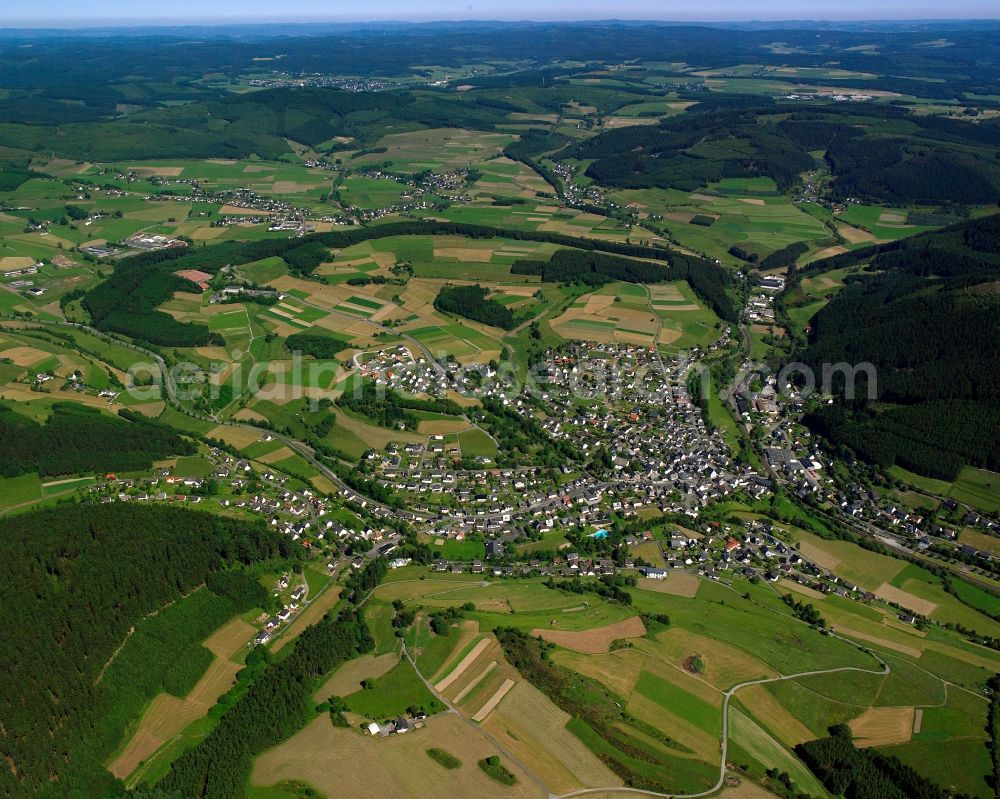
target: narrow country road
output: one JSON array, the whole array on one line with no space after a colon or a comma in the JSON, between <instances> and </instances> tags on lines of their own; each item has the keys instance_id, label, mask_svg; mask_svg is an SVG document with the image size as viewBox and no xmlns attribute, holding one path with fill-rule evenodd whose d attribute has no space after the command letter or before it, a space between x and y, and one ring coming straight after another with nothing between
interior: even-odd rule
<instances>
[{"instance_id":1,"label":"narrow country road","mask_svg":"<svg viewBox=\"0 0 1000 799\"><path fill-rule=\"evenodd\" d=\"M723 705L722 720L721 759L719 779L715 785L702 792L687 794L667 794L643 789L613 786L607 787L585 788L555 796L550 794L550 799L568 799L574 797L600 793L629 793L666 799L697 799L711 795L721 789L725 782L729 740L728 725L729 707L732 699L739 690L747 687L813 676L845 672L856 672L869 674L886 675L890 672L889 665L879 658L883 668L879 671L854 667L841 667L832 669L808 671L776 677L744 682L732 687L726 692Z\"/></svg>"}]
</instances>

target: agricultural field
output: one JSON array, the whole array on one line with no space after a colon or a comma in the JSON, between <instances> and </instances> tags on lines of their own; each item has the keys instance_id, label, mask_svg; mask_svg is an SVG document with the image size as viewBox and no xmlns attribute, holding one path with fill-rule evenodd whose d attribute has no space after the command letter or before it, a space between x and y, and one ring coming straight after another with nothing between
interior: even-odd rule
<instances>
[{"instance_id":1,"label":"agricultural field","mask_svg":"<svg viewBox=\"0 0 1000 799\"><path fill-rule=\"evenodd\" d=\"M503 758L504 765L518 777L518 784L512 787L501 786L485 775L476 765L477 761L495 753L495 747L484 739L470 732L465 721L455 714L442 714L429 719L425 728L406 735L391 736L386 739L374 738L357 730L333 727L327 715L319 716L285 743L264 753L255 763L251 778L251 785L268 786L287 780L301 780L330 796L339 794L362 795L374 794L401 799L433 799L446 792L459 796L543 798L545 794L512 762ZM441 748L462 760L460 769L450 770L435 764L425 754L426 748Z\"/></svg>"},{"instance_id":2,"label":"agricultural field","mask_svg":"<svg viewBox=\"0 0 1000 799\"><path fill-rule=\"evenodd\" d=\"M550 320L551 328L563 338L594 341L605 343L624 343L683 350L695 346L704 347L720 336L718 317L695 296L685 281L646 286L624 283L610 284L578 298L559 316Z\"/></svg>"},{"instance_id":3,"label":"agricultural field","mask_svg":"<svg viewBox=\"0 0 1000 799\"><path fill-rule=\"evenodd\" d=\"M699 760L707 766L717 759L723 693L738 683L816 669L856 668L816 678L774 682L739 690L729 729L731 748L755 775L779 762L798 784L821 796L825 792L791 751L795 744L823 735L828 724L850 721L860 741L886 749L921 740L915 709L907 694L924 698L923 718L933 720L947 679L984 680L987 659L965 648L955 637L919 636L883 611L868 610L835 597L810 597L841 633L881 652L892 671L884 675L875 659L850 645L789 622L773 589L753 588L754 603L740 598L739 591L684 575L671 575L667 582L651 581L632 591L636 605L647 612L666 612L673 622L668 630L648 632L635 617L609 621L588 598L553 590L531 581L467 585L452 581L436 581L438 587L395 581L380 589L383 600L396 595L424 607L452 607L472 601L476 626L463 621L449 637L436 636L420 625L411 643L420 653L416 661L438 691L525 758L550 785L573 785L566 773L581 773L579 748L568 749L557 729L543 736L526 728L516 707L530 694L535 705L546 698L509 667L486 631L499 624L514 625L556 644L553 661L606 686L621 698L632 715L684 743L678 779L692 779ZM890 583L903 569L862 558L859 567ZM955 686L946 694L957 702L971 701L970 711L985 713L985 701ZM566 726L588 749L599 754L603 746L574 722ZM830 695L800 705L798 682ZM984 750L980 724L970 740ZM961 739L958 731L945 734L945 741ZM909 672L923 675L915 686ZM911 725L904 736L903 718ZM868 631L880 627L881 638ZM965 780L966 789L979 778Z\"/></svg>"},{"instance_id":4,"label":"agricultural field","mask_svg":"<svg viewBox=\"0 0 1000 799\"><path fill-rule=\"evenodd\" d=\"M761 258L794 242L805 242L817 250L835 243L830 232L821 222L777 192L773 182L764 179L755 181L739 180L724 181L694 192L684 192L674 189L649 189L620 191L615 197L623 206L636 210L640 220L650 215L683 247L727 263L739 263L728 251L734 245ZM711 224L698 224L711 220Z\"/></svg>"},{"instance_id":5,"label":"agricultural field","mask_svg":"<svg viewBox=\"0 0 1000 799\"><path fill-rule=\"evenodd\" d=\"M445 171L459 167L465 167L492 159L514 138L510 135L455 128L432 128L410 132L389 134L376 141L368 154L358 151L347 154L350 164L362 165L388 163L393 171L415 173L427 170Z\"/></svg>"}]
</instances>

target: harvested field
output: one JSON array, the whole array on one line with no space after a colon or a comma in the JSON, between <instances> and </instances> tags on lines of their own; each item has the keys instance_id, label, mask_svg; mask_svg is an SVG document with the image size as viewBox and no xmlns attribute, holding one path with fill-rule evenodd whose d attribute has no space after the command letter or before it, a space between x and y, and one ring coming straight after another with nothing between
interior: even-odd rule
<instances>
[{"instance_id":1,"label":"harvested field","mask_svg":"<svg viewBox=\"0 0 1000 799\"><path fill-rule=\"evenodd\" d=\"M888 583L884 583L873 592L880 597L890 602L894 602L910 610L928 617L938 608L936 603L920 598Z\"/></svg>"},{"instance_id":2,"label":"harvested field","mask_svg":"<svg viewBox=\"0 0 1000 799\"><path fill-rule=\"evenodd\" d=\"M803 540L799 542L799 550L803 557L830 571L834 570L841 562L840 559L808 541Z\"/></svg>"},{"instance_id":3,"label":"harvested field","mask_svg":"<svg viewBox=\"0 0 1000 799\"><path fill-rule=\"evenodd\" d=\"M494 736L516 757L541 778L551 791L561 793L584 787L606 786L620 784L620 779L603 764L583 743L565 728L570 716L558 708L540 691L524 680L513 687L483 724L484 729Z\"/></svg>"},{"instance_id":4,"label":"harvested field","mask_svg":"<svg viewBox=\"0 0 1000 799\"><path fill-rule=\"evenodd\" d=\"M700 584L699 578L695 575L681 570L672 570L662 580L646 578L640 578L638 582L638 589L691 598L696 595Z\"/></svg>"},{"instance_id":5,"label":"harvested field","mask_svg":"<svg viewBox=\"0 0 1000 799\"><path fill-rule=\"evenodd\" d=\"M444 692L447 688L460 678L485 649L489 647L492 642L492 638L482 638L473 648L447 675L434 686L436 691L440 693Z\"/></svg>"},{"instance_id":6,"label":"harvested field","mask_svg":"<svg viewBox=\"0 0 1000 799\"><path fill-rule=\"evenodd\" d=\"M638 638L645 634L646 630L640 618L636 616L619 622L585 631L566 631L547 629L535 629L530 632L534 636L539 636L562 647L587 654L607 653L612 642L619 639Z\"/></svg>"},{"instance_id":7,"label":"harvested field","mask_svg":"<svg viewBox=\"0 0 1000 799\"><path fill-rule=\"evenodd\" d=\"M272 185L272 190L276 193L282 194L289 193L300 193L309 191L316 188L316 184L285 180L283 181L275 181Z\"/></svg>"},{"instance_id":8,"label":"harvested field","mask_svg":"<svg viewBox=\"0 0 1000 799\"><path fill-rule=\"evenodd\" d=\"M260 456L255 459L261 463L269 465L286 459L293 456L294 452L287 446L283 446L278 449Z\"/></svg>"},{"instance_id":9,"label":"harvested field","mask_svg":"<svg viewBox=\"0 0 1000 799\"><path fill-rule=\"evenodd\" d=\"M472 716L472 720L478 722L484 721L493 710L513 687L515 683L513 679L507 678L488 701Z\"/></svg>"},{"instance_id":10,"label":"harvested field","mask_svg":"<svg viewBox=\"0 0 1000 799\"><path fill-rule=\"evenodd\" d=\"M391 670L400 661L397 652L390 652L379 656L367 655L348 661L339 667L314 694L315 701L321 702L334 695L344 697L356 692L361 689L360 682L365 678L376 679Z\"/></svg>"},{"instance_id":11,"label":"harvested field","mask_svg":"<svg viewBox=\"0 0 1000 799\"><path fill-rule=\"evenodd\" d=\"M552 658L557 663L594 679L605 685L624 698L630 698L640 675L648 659L647 655L635 649L624 649L612 653L595 655L585 655L568 651L554 651Z\"/></svg>"},{"instance_id":12,"label":"harvested field","mask_svg":"<svg viewBox=\"0 0 1000 799\"><path fill-rule=\"evenodd\" d=\"M859 747L884 746L909 742L912 737L915 720L915 707L874 707L865 711L859 716L848 723L854 735L854 744Z\"/></svg>"},{"instance_id":13,"label":"harvested field","mask_svg":"<svg viewBox=\"0 0 1000 799\"><path fill-rule=\"evenodd\" d=\"M848 252L847 248L839 245L828 247L817 251L811 258L811 260L819 260Z\"/></svg>"},{"instance_id":14,"label":"harvested field","mask_svg":"<svg viewBox=\"0 0 1000 799\"><path fill-rule=\"evenodd\" d=\"M233 416L234 419L240 421L247 421L268 422L267 417L257 412L251 410L247 408L243 408L235 414Z\"/></svg>"},{"instance_id":15,"label":"harvested field","mask_svg":"<svg viewBox=\"0 0 1000 799\"><path fill-rule=\"evenodd\" d=\"M0 357L10 359L15 365L25 367L50 357L50 353L28 346L17 346L0 352Z\"/></svg>"},{"instance_id":16,"label":"harvested field","mask_svg":"<svg viewBox=\"0 0 1000 799\"><path fill-rule=\"evenodd\" d=\"M267 786L286 780L303 780L328 797L361 796L388 799L438 799L442 796L525 799L540 799L545 795L516 765L504 759L504 765L518 776L518 783L510 787L502 786L490 779L476 764L478 760L496 753L495 747L480 735L471 733L466 722L454 714L442 714L429 719L424 729L383 739L364 736L353 730L333 727L327 715L320 715L304 729L284 743L266 752L255 762L251 777L251 784ZM446 770L429 765L425 768L414 768L413 763L427 763L425 750L434 747L443 749L463 761L460 769Z\"/></svg>"},{"instance_id":17,"label":"harvested field","mask_svg":"<svg viewBox=\"0 0 1000 799\"><path fill-rule=\"evenodd\" d=\"M256 632L252 626L238 618L225 625L204 641L203 645L215 654L215 658L189 694L183 699L164 693L159 694L149 705L134 735L119 755L108 767L109 771L120 779L124 779L163 745L181 733L187 726L205 715L223 693L230 688L243 664L234 662L230 658L236 654Z\"/></svg>"},{"instance_id":18,"label":"harvested field","mask_svg":"<svg viewBox=\"0 0 1000 799\"><path fill-rule=\"evenodd\" d=\"M840 223L836 226L840 234L848 243L853 244L871 242L875 240L875 236L868 232L844 223Z\"/></svg>"},{"instance_id":19,"label":"harvested field","mask_svg":"<svg viewBox=\"0 0 1000 799\"><path fill-rule=\"evenodd\" d=\"M137 404L130 406L130 410L140 413L150 418L157 419L166 407L166 401L160 401L156 402Z\"/></svg>"},{"instance_id":20,"label":"harvested field","mask_svg":"<svg viewBox=\"0 0 1000 799\"><path fill-rule=\"evenodd\" d=\"M219 425L207 433L208 437L224 441L238 448L246 447L261 439L263 433L258 430L253 430L245 428L239 428L226 425Z\"/></svg>"},{"instance_id":21,"label":"harvested field","mask_svg":"<svg viewBox=\"0 0 1000 799\"><path fill-rule=\"evenodd\" d=\"M36 259L26 256L4 256L0 258L0 272L16 271L34 265Z\"/></svg>"},{"instance_id":22,"label":"harvested field","mask_svg":"<svg viewBox=\"0 0 1000 799\"><path fill-rule=\"evenodd\" d=\"M424 420L419 422L418 427L418 432L430 435L445 435L463 432L472 429L469 422L462 419L445 419L443 420Z\"/></svg>"},{"instance_id":23,"label":"harvested field","mask_svg":"<svg viewBox=\"0 0 1000 799\"><path fill-rule=\"evenodd\" d=\"M488 263L492 260L493 250L488 248L458 247L434 247L433 252L434 258L452 259L467 263Z\"/></svg>"},{"instance_id":24,"label":"harvested field","mask_svg":"<svg viewBox=\"0 0 1000 799\"><path fill-rule=\"evenodd\" d=\"M460 704L462 700L487 678L498 665L496 660L491 661L454 697L453 704Z\"/></svg>"},{"instance_id":25,"label":"harvested field","mask_svg":"<svg viewBox=\"0 0 1000 799\"><path fill-rule=\"evenodd\" d=\"M673 627L655 636L655 640L644 639L636 642L637 648L663 660L672 665L683 669L684 660L696 654L704 664L703 672L698 678L718 688L726 689L742 681L777 676L776 672L770 666L741 650L705 636L677 627Z\"/></svg>"},{"instance_id":26,"label":"harvested field","mask_svg":"<svg viewBox=\"0 0 1000 799\"><path fill-rule=\"evenodd\" d=\"M907 215L895 212L882 212L878 218L878 221L882 223L899 224L905 224Z\"/></svg>"},{"instance_id":27,"label":"harvested field","mask_svg":"<svg viewBox=\"0 0 1000 799\"><path fill-rule=\"evenodd\" d=\"M761 723L785 745L791 747L815 738L815 734L793 715L762 685L753 685L740 690L737 695L739 702Z\"/></svg>"},{"instance_id":28,"label":"harvested field","mask_svg":"<svg viewBox=\"0 0 1000 799\"><path fill-rule=\"evenodd\" d=\"M148 177L154 176L161 177L179 177L183 173L184 167L155 166L131 166L129 170L141 176Z\"/></svg>"},{"instance_id":29,"label":"harvested field","mask_svg":"<svg viewBox=\"0 0 1000 799\"><path fill-rule=\"evenodd\" d=\"M249 216L268 216L273 215L273 211L243 208L234 205L226 204L219 209L219 214L224 215Z\"/></svg>"},{"instance_id":30,"label":"harvested field","mask_svg":"<svg viewBox=\"0 0 1000 799\"><path fill-rule=\"evenodd\" d=\"M796 581L785 578L781 578L778 582L778 586L813 599L821 600L825 597L822 593L806 586L801 585Z\"/></svg>"},{"instance_id":31,"label":"harvested field","mask_svg":"<svg viewBox=\"0 0 1000 799\"><path fill-rule=\"evenodd\" d=\"M762 206L767 205L763 199L755 198L740 198L740 202L750 205Z\"/></svg>"},{"instance_id":32,"label":"harvested field","mask_svg":"<svg viewBox=\"0 0 1000 799\"><path fill-rule=\"evenodd\" d=\"M674 713L666 709L660 704L638 693L634 693L625 707L628 713L643 722L661 730L669 730L672 739L680 741L698 757L706 761L715 760L719 754L719 739L717 735L710 734L693 723L681 713Z\"/></svg>"},{"instance_id":33,"label":"harvested field","mask_svg":"<svg viewBox=\"0 0 1000 799\"><path fill-rule=\"evenodd\" d=\"M738 785L726 788L718 795L717 799L775 799L775 795L755 783L745 780Z\"/></svg>"}]
</instances>

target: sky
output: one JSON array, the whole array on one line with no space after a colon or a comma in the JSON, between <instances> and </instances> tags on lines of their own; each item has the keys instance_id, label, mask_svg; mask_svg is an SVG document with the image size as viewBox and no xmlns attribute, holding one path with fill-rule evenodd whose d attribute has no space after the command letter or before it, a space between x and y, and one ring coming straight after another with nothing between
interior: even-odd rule
<instances>
[{"instance_id":1,"label":"sky","mask_svg":"<svg viewBox=\"0 0 1000 799\"><path fill-rule=\"evenodd\" d=\"M694 21L798 20L804 19L849 20L996 18L1000 15L999 0L842 0L821 4L792 0L593 0L365 0L288 0L277 4L270 0L138 0L92 0L83 4L77 0L1 0L0 27L24 25L44 26L155 23L177 24L215 22L313 21L352 22L375 20L433 21L448 20L566 20L611 19Z\"/></svg>"}]
</instances>

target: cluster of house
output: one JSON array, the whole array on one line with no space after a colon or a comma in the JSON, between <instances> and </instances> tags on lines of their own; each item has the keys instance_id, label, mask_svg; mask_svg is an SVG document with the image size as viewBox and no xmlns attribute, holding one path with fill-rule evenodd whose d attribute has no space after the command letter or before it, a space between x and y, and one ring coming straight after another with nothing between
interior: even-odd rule
<instances>
[{"instance_id":1,"label":"cluster of house","mask_svg":"<svg viewBox=\"0 0 1000 799\"><path fill-rule=\"evenodd\" d=\"M274 615L268 618L263 627L254 638L254 645L266 645L274 636L282 625L288 623L298 612L308 593L308 588L307 584L301 584L291 591L288 602ZM280 578L277 584L275 594L279 596L288 590L290 585L290 577L286 575Z\"/></svg>"},{"instance_id":2,"label":"cluster of house","mask_svg":"<svg viewBox=\"0 0 1000 799\"><path fill-rule=\"evenodd\" d=\"M697 509L731 494L744 493L757 497L768 494L771 482L748 466L734 461L720 432L708 429L701 411L689 394L683 378L698 353L681 354L665 364L657 353L644 348L625 345L580 345L565 353L550 355L542 396L546 419L541 425L552 438L572 441L586 456L597 451L608 452L615 478L605 493L622 501L630 497L642 497L666 511L697 515ZM604 398L606 402L581 408L578 399Z\"/></svg>"},{"instance_id":3,"label":"cluster of house","mask_svg":"<svg viewBox=\"0 0 1000 799\"><path fill-rule=\"evenodd\" d=\"M910 549L927 550L936 543L951 546L964 557L988 562L993 559L991 553L957 543L958 531L937 522L932 515L903 506L872 489L853 482L839 482L826 468L826 459L808 431L791 418L780 418L772 421L763 451L766 462L773 475L801 499L812 498L861 527L862 531L877 535L885 544ZM968 510L961 522L962 526L976 528L989 535L1000 535L1000 523ZM959 505L953 500L945 499L940 503L942 511L948 513L956 511ZM755 402L753 410L767 410Z\"/></svg>"},{"instance_id":4,"label":"cluster of house","mask_svg":"<svg viewBox=\"0 0 1000 799\"><path fill-rule=\"evenodd\" d=\"M383 386L392 390L431 394L436 388L433 371L424 357L416 358L404 343L371 351L361 352L354 356L353 361L361 377L372 380L378 386Z\"/></svg>"},{"instance_id":5,"label":"cluster of house","mask_svg":"<svg viewBox=\"0 0 1000 799\"><path fill-rule=\"evenodd\" d=\"M587 205L601 207L614 204L609 202L604 192L595 182L585 186L578 185L575 180L577 170L574 165L559 162L555 162L552 168L563 184L563 196L566 203L572 206Z\"/></svg>"},{"instance_id":6,"label":"cluster of house","mask_svg":"<svg viewBox=\"0 0 1000 799\"><path fill-rule=\"evenodd\" d=\"M264 78L255 78L247 82L249 86L257 88L301 88L305 87L328 88L334 88L352 92L372 92L395 88L397 84L389 80L374 78L346 78L334 76L315 74L298 76L294 78L279 76ZM306 166L313 165L307 161Z\"/></svg>"}]
</instances>

